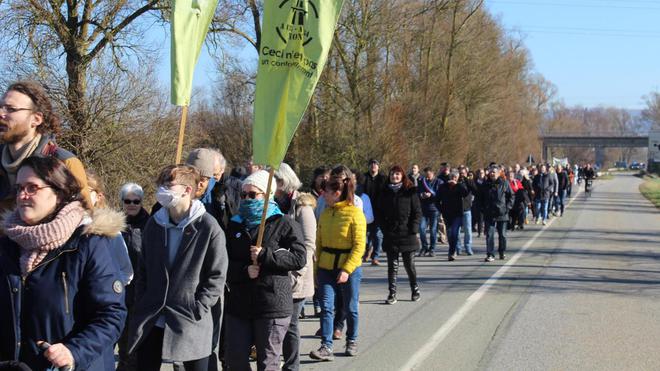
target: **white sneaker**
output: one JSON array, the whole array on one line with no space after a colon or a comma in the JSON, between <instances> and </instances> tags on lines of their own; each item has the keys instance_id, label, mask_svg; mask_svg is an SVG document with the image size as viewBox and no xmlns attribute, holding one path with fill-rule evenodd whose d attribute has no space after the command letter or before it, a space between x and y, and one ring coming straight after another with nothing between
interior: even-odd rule
<instances>
[{"instance_id":1,"label":"white sneaker","mask_svg":"<svg viewBox=\"0 0 660 371\"><path fill-rule=\"evenodd\" d=\"M544 226L548 224L545 222L547 221L543 220L542 225L544 225Z\"/></svg>"},{"instance_id":2,"label":"white sneaker","mask_svg":"<svg viewBox=\"0 0 660 371\"><path fill-rule=\"evenodd\" d=\"M536 226L537 225L540 224L540 220L537 218L535 221Z\"/></svg>"}]
</instances>

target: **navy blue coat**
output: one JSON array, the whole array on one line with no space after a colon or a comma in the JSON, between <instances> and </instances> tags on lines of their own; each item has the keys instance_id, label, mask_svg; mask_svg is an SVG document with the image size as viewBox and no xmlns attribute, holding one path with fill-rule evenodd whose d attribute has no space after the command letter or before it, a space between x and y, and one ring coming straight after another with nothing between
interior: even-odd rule
<instances>
[{"instance_id":1,"label":"navy blue coat","mask_svg":"<svg viewBox=\"0 0 660 371\"><path fill-rule=\"evenodd\" d=\"M50 363L41 355L35 342L43 340L51 344L62 343L70 350L74 358L76 370L114 370L114 345L117 341L123 328L126 315L122 278L111 249L125 249L121 236L115 230L106 236L90 233L90 226L81 226L64 245L50 252L35 269L22 279L19 265L20 247L7 237L0 238L0 360L20 360L35 370L43 370L50 367Z\"/></svg>"}]
</instances>

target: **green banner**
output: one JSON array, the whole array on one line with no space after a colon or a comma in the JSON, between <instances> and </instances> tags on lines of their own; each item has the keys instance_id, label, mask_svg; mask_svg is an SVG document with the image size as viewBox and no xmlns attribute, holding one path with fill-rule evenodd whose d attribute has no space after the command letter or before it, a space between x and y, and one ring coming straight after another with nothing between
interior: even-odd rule
<instances>
[{"instance_id":1,"label":"green banner","mask_svg":"<svg viewBox=\"0 0 660 371\"><path fill-rule=\"evenodd\" d=\"M288 147L308 105L326 61L342 5L344 0L264 0L264 15L261 44L259 50L259 62L256 89L253 134L253 160L255 164L269 165L277 169L284 158Z\"/></svg>"},{"instance_id":2,"label":"green banner","mask_svg":"<svg viewBox=\"0 0 660 371\"><path fill-rule=\"evenodd\" d=\"M218 0L172 0L171 27L171 103L178 106L188 106L190 102L194 70L217 5Z\"/></svg>"}]
</instances>

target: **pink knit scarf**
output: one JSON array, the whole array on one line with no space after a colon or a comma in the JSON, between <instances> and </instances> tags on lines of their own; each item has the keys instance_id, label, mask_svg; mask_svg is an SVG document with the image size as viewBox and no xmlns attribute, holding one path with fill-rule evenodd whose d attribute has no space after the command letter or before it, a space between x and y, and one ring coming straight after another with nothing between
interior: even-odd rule
<instances>
[{"instance_id":1,"label":"pink knit scarf","mask_svg":"<svg viewBox=\"0 0 660 371\"><path fill-rule=\"evenodd\" d=\"M69 239L81 222L85 214L85 211L80 202L76 201L66 205L51 222L31 226L27 226L20 218L18 210L14 211L5 221L5 233L9 238L17 243L21 248L20 266L23 275L32 271L46 256L51 251L63 245Z\"/></svg>"}]
</instances>

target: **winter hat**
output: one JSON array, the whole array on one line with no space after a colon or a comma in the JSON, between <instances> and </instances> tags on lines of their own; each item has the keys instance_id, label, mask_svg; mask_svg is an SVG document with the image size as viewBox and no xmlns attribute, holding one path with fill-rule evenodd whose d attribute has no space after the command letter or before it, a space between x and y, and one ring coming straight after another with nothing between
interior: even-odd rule
<instances>
[{"instance_id":1,"label":"winter hat","mask_svg":"<svg viewBox=\"0 0 660 371\"><path fill-rule=\"evenodd\" d=\"M213 151L205 148L198 148L191 151L186 162L187 165L191 165L198 169L201 176L209 178L213 177L214 172L215 168L215 157Z\"/></svg>"},{"instance_id":2,"label":"winter hat","mask_svg":"<svg viewBox=\"0 0 660 371\"><path fill-rule=\"evenodd\" d=\"M264 170L260 170L253 173L243 180L242 185L253 185L261 190L265 193L267 189L268 183L269 173ZM273 201L277 185L275 179L272 179L271 190L269 199Z\"/></svg>"}]
</instances>

